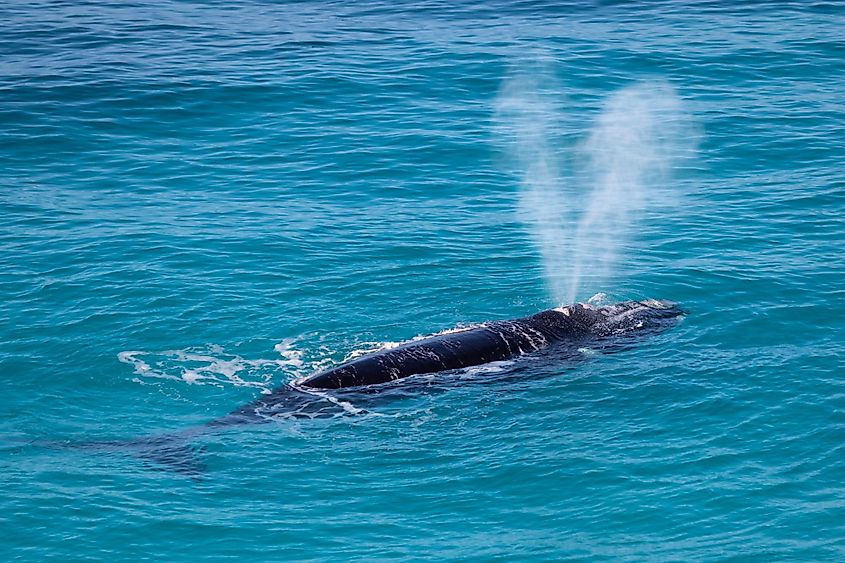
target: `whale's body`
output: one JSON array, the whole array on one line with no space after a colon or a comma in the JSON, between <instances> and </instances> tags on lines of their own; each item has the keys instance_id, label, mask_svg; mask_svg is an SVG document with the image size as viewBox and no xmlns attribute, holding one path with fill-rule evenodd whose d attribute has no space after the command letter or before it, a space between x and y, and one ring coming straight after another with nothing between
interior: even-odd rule
<instances>
[{"instance_id":1,"label":"whale's body","mask_svg":"<svg viewBox=\"0 0 845 563\"><path fill-rule=\"evenodd\" d=\"M683 313L675 304L667 301L646 300L624 302L602 307L580 304L542 311L533 315L511 320L495 321L467 328L453 330L427 337L414 339L395 347L379 350L343 363L288 385L284 385L221 418L207 424L212 427L266 420L278 416L313 416L326 406L324 391L328 393L361 389L376 390L377 386L417 375L434 374L511 359L548 349L562 352L556 358L572 357L584 348L612 350L625 346L633 339L670 327Z\"/></svg>"},{"instance_id":2,"label":"whale's body","mask_svg":"<svg viewBox=\"0 0 845 563\"><path fill-rule=\"evenodd\" d=\"M680 313L674 304L656 301L630 302L599 308L581 304L543 311L534 315L512 320L498 321L410 341L391 349L381 350L347 362L297 382L300 387L323 389L333 389L380 384L415 375L441 372L510 359L560 344L606 339L626 333L654 327L656 321L677 317Z\"/></svg>"},{"instance_id":3,"label":"whale's body","mask_svg":"<svg viewBox=\"0 0 845 563\"><path fill-rule=\"evenodd\" d=\"M206 432L227 426L265 422L280 417L314 417L349 412L339 406L338 397L349 399L350 393L360 399L373 398L385 384L417 375L441 373L516 358L546 349L554 351L553 361L582 356L578 351L587 348L611 351L627 347L636 340L669 327L684 314L675 304L667 301L646 300L625 302L601 307L579 304L548 310L526 317L510 320L496 321L413 340L359 357L290 384L283 385L224 416L202 425L170 434L126 440L75 442L39 441L42 446L71 447L102 451L123 451L171 470L199 479L204 472L204 464L190 445L192 439Z\"/></svg>"}]
</instances>

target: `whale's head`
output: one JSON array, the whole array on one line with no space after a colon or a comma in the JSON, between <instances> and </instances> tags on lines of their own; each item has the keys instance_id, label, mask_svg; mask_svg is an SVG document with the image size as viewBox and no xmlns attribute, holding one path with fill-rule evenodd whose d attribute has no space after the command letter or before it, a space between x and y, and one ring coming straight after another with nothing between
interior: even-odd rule
<instances>
[{"instance_id":1,"label":"whale's head","mask_svg":"<svg viewBox=\"0 0 845 563\"><path fill-rule=\"evenodd\" d=\"M541 312L529 318L533 325L554 340L562 340L574 337L598 338L628 335L637 335L662 331L674 325L683 317L684 312L672 301L647 299L640 301L626 301L608 305L599 306L588 303L577 303Z\"/></svg>"},{"instance_id":2,"label":"whale's head","mask_svg":"<svg viewBox=\"0 0 845 563\"><path fill-rule=\"evenodd\" d=\"M653 332L660 331L675 325L685 314L678 304L667 300L646 299L639 301L628 301L592 308L596 313L595 320L592 326L592 332L604 336L632 333Z\"/></svg>"}]
</instances>

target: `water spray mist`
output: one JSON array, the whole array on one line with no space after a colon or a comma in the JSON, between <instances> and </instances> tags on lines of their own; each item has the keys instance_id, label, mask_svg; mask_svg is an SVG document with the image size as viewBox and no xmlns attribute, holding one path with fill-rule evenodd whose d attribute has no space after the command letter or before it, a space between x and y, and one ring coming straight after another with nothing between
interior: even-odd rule
<instances>
[{"instance_id":1,"label":"water spray mist","mask_svg":"<svg viewBox=\"0 0 845 563\"><path fill-rule=\"evenodd\" d=\"M616 276L621 250L634 242L633 227L646 209L675 199L668 189L669 176L679 157L690 153L695 137L683 112L681 102L674 88L665 81L640 82L622 89L608 98L583 140L575 143L567 140L560 90L548 67L533 68L531 74L518 74L505 81L497 99L496 116L497 128L517 166L520 175L519 212L521 219L528 225L542 257L546 283L556 303L573 302L585 291L594 294Z\"/></svg>"}]
</instances>

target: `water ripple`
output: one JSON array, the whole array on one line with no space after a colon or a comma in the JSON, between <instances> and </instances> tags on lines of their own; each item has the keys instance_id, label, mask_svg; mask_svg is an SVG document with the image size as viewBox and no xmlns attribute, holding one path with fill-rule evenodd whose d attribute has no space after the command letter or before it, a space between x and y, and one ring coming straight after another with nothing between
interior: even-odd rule
<instances>
[{"instance_id":1,"label":"water ripple","mask_svg":"<svg viewBox=\"0 0 845 563\"><path fill-rule=\"evenodd\" d=\"M5 379L0 444L4 559L215 558L316 560L425 559L841 559L845 550L842 512L845 392L842 385L843 225L843 11L836 3L610 2L357 2L74 2L32 0L4 5L0 47L0 369ZM462 324L523 315L550 305L539 252L518 210L521 168L508 153L495 106L508 77L540 67L554 79L548 149L568 190L584 179L578 152L608 98L641 80L666 80L690 115L692 144L675 166L662 203L643 210L601 287L613 299L660 297L679 301L689 314L676 329L634 349L520 377L481 373L392 390L391 399L359 416L285 421L198 437L208 476L198 483L154 470L128 455L28 446L30 440L122 439L163 433L205 423L268 390L379 343L396 342ZM572 191L566 206L577 208L586 196Z\"/></svg>"}]
</instances>

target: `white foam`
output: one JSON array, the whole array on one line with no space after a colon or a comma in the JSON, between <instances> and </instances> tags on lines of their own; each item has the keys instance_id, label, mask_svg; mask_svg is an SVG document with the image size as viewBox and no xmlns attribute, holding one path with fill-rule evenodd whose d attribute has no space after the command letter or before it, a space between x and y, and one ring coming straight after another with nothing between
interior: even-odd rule
<instances>
[{"instance_id":1,"label":"white foam","mask_svg":"<svg viewBox=\"0 0 845 563\"><path fill-rule=\"evenodd\" d=\"M117 356L119 361L131 365L138 381L163 380L179 381L192 385L214 385L218 386L231 385L239 387L252 387L261 389L262 393L269 393L275 376L281 371L294 374L306 367L302 357L302 352L294 347L295 339L286 339L276 345L275 350L283 357L279 359L248 359L236 354L227 353L220 345L148 352L135 350L119 352Z\"/></svg>"},{"instance_id":2,"label":"white foam","mask_svg":"<svg viewBox=\"0 0 845 563\"><path fill-rule=\"evenodd\" d=\"M360 348L357 348L349 352L341 362L346 362L369 354L392 349L397 347L405 343L400 341L387 341L383 342L366 342L362 343Z\"/></svg>"},{"instance_id":3,"label":"white foam","mask_svg":"<svg viewBox=\"0 0 845 563\"><path fill-rule=\"evenodd\" d=\"M304 365L303 359L303 352L295 348L294 344L297 340L293 338L289 338L281 341L274 346L274 350L280 354L284 358L285 364L294 367L299 368Z\"/></svg>"},{"instance_id":4,"label":"white foam","mask_svg":"<svg viewBox=\"0 0 845 563\"><path fill-rule=\"evenodd\" d=\"M516 362L513 360L502 360L465 368L459 370L458 375L459 378L469 378L484 374L497 373L505 371L511 368Z\"/></svg>"},{"instance_id":5,"label":"white foam","mask_svg":"<svg viewBox=\"0 0 845 563\"><path fill-rule=\"evenodd\" d=\"M319 397L342 408L345 413L358 415L365 412L365 411L354 406L351 402L342 400L327 392L318 390L314 388L298 387L299 390L314 396Z\"/></svg>"},{"instance_id":6,"label":"white foam","mask_svg":"<svg viewBox=\"0 0 845 563\"><path fill-rule=\"evenodd\" d=\"M182 374L182 379L189 384L195 383L201 378L200 374L192 370L188 370Z\"/></svg>"}]
</instances>

